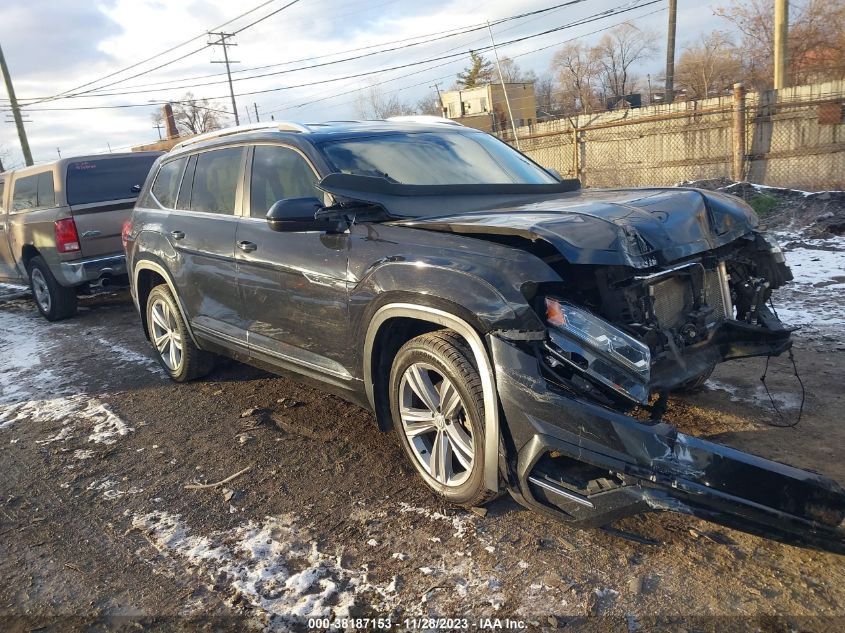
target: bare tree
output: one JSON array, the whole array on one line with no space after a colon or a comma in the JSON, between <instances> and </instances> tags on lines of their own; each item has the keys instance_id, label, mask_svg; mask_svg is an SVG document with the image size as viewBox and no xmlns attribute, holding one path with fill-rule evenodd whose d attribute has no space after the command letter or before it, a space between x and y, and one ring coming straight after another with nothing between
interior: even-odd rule
<instances>
[{"instance_id":1,"label":"bare tree","mask_svg":"<svg viewBox=\"0 0 845 633\"><path fill-rule=\"evenodd\" d=\"M596 93L596 87L599 82L602 69L595 51L586 47L581 42L573 42L566 45L554 55L551 64L552 71L556 74L561 90L561 106L568 114L581 113L589 113L598 107L599 103Z\"/></svg>"},{"instance_id":2,"label":"bare tree","mask_svg":"<svg viewBox=\"0 0 845 633\"><path fill-rule=\"evenodd\" d=\"M688 98L701 99L720 93L742 77L742 62L729 34L716 30L707 35L702 35L697 44L686 47L680 56L675 68L675 80L676 86L686 91Z\"/></svg>"},{"instance_id":3,"label":"bare tree","mask_svg":"<svg viewBox=\"0 0 845 633\"><path fill-rule=\"evenodd\" d=\"M492 83L494 79L494 71L493 64L482 56L474 51L470 51L470 65L457 75L457 87L465 89L487 84Z\"/></svg>"},{"instance_id":4,"label":"bare tree","mask_svg":"<svg viewBox=\"0 0 845 633\"><path fill-rule=\"evenodd\" d=\"M603 87L609 96L620 98L632 93L637 88L638 78L632 73L632 67L653 57L657 51L657 37L655 33L641 29L630 22L626 22L606 33L592 50L595 60L599 67Z\"/></svg>"},{"instance_id":5,"label":"bare tree","mask_svg":"<svg viewBox=\"0 0 845 633\"><path fill-rule=\"evenodd\" d=\"M420 99L415 106L416 114L438 116L443 116L441 101L438 95L433 92Z\"/></svg>"},{"instance_id":6,"label":"bare tree","mask_svg":"<svg viewBox=\"0 0 845 633\"><path fill-rule=\"evenodd\" d=\"M180 135L188 135L199 134L223 128L221 120L222 108L207 99L196 99L191 92L186 92L179 101L172 103L175 122Z\"/></svg>"},{"instance_id":7,"label":"bare tree","mask_svg":"<svg viewBox=\"0 0 845 633\"><path fill-rule=\"evenodd\" d=\"M543 74L534 81L534 87L538 118L552 116L556 115L560 109L559 92L558 86L554 78L551 74Z\"/></svg>"},{"instance_id":8,"label":"bare tree","mask_svg":"<svg viewBox=\"0 0 845 633\"><path fill-rule=\"evenodd\" d=\"M536 81L537 77L533 70L525 71L510 57L501 57L499 63L503 78L505 83L531 83ZM498 80L498 70L494 70L494 77Z\"/></svg>"},{"instance_id":9,"label":"bare tree","mask_svg":"<svg viewBox=\"0 0 845 633\"><path fill-rule=\"evenodd\" d=\"M842 1L814 0L793 0L790 7L790 21L788 37L788 67L789 83L796 84L821 81L842 77L845 72L845 5ZM774 52L773 31L774 9L771 0L733 0L730 4L716 10L716 14L730 21L741 34L739 48L743 71L743 81L753 89L759 90L771 88L773 83L773 60Z\"/></svg>"},{"instance_id":10,"label":"bare tree","mask_svg":"<svg viewBox=\"0 0 845 633\"><path fill-rule=\"evenodd\" d=\"M414 113L413 108L400 100L396 95L386 96L380 89L377 84L375 84L366 89L359 91L356 100L356 108L359 117L364 120L377 120L386 119L393 116L409 115Z\"/></svg>"}]
</instances>

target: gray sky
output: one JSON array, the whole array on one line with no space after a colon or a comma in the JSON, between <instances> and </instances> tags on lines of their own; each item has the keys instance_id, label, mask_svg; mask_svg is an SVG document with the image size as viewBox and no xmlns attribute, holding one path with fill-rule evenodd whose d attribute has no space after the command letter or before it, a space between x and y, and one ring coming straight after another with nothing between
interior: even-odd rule
<instances>
[{"instance_id":1,"label":"gray sky","mask_svg":"<svg viewBox=\"0 0 845 633\"><path fill-rule=\"evenodd\" d=\"M71 90L197 37L194 41L143 65L82 89L102 88L101 93L131 93L106 96L96 93L29 106L27 131L36 162L56 159L58 146L64 156L102 152L157 140L150 115L158 107L148 102L178 99L188 88L198 97L212 97L219 108L232 111L222 65L210 63L223 58L219 47L205 49L153 72L131 77L204 47L204 32L262 4L262 0L235 3L225 0L9 0L0 4L0 41L14 79L16 93L23 103ZM426 40L448 31L458 30L558 4L563 0L466 0L462 2L403 0L301 0L294 5L241 32L229 55L240 63L233 65L236 94L259 92L236 97L243 124L248 121L244 110L256 103L261 115L304 122L356 117L355 92L377 83L381 91L413 104L428 93L436 80L447 88L466 64L467 50L490 45L486 28L395 51L311 69L300 68L370 52L379 48L343 53L349 50L403 40L389 47ZM546 73L552 56L563 42L576 38L592 43L602 35L595 32L627 20L653 31L661 52L637 70L640 75L660 75L665 62L666 0L646 6L649 0L585 0L539 15L493 26L501 56L512 56L523 69ZM729 0L699 1L679 0L678 51L712 29L730 30L729 23L713 14L715 8L728 4ZM5 91L0 87L0 150L7 165L23 162ZM289 0L265 0L266 5L224 27L234 31L284 6ZM632 10L511 44L505 42L578 22L609 10ZM339 79L300 88L296 85ZM350 75L380 71L357 79ZM456 53L459 57L427 61ZM413 67L385 70L406 63ZM257 79L246 77L274 73Z\"/></svg>"}]
</instances>

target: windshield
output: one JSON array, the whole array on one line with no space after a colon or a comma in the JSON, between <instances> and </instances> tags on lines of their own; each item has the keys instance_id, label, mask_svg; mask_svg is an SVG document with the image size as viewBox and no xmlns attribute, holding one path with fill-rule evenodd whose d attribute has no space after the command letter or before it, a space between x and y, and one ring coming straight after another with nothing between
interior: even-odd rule
<instances>
[{"instance_id":1,"label":"windshield","mask_svg":"<svg viewBox=\"0 0 845 633\"><path fill-rule=\"evenodd\" d=\"M67 169L67 198L69 206L133 198L138 197L138 192L143 184L157 155L141 155L137 156L108 158L69 162Z\"/></svg>"},{"instance_id":2,"label":"windshield","mask_svg":"<svg viewBox=\"0 0 845 633\"><path fill-rule=\"evenodd\" d=\"M417 185L493 184L548 184L558 182L551 175L508 145L489 135L482 133L450 132L391 133L390 134L325 142L320 147L335 171L348 174L384 177L395 182Z\"/></svg>"}]
</instances>

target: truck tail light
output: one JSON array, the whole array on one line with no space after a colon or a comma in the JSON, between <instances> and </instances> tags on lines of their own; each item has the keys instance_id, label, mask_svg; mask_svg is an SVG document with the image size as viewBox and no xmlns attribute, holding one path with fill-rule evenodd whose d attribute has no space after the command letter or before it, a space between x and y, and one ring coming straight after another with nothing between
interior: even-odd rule
<instances>
[{"instance_id":1,"label":"truck tail light","mask_svg":"<svg viewBox=\"0 0 845 633\"><path fill-rule=\"evenodd\" d=\"M54 222L57 252L62 253L68 253L80 251L79 239L75 223L73 218L66 218Z\"/></svg>"},{"instance_id":2,"label":"truck tail light","mask_svg":"<svg viewBox=\"0 0 845 633\"><path fill-rule=\"evenodd\" d=\"M130 235L132 227L132 223L131 218L127 218L124 222L122 226L121 236L122 244L125 251L128 243L130 239Z\"/></svg>"}]
</instances>

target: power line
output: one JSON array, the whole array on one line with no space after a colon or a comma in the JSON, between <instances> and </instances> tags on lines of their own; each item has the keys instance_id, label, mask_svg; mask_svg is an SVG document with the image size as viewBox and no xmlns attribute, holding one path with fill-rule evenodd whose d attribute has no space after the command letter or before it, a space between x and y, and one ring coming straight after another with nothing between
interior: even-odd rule
<instances>
[{"instance_id":1,"label":"power line","mask_svg":"<svg viewBox=\"0 0 845 633\"><path fill-rule=\"evenodd\" d=\"M464 54L464 52L435 57L372 71L367 71L344 76L292 85L240 93L236 93L235 97L248 96L277 92L341 81L402 69L434 61L451 60ZM632 6L624 6L607 10L576 21L537 33L512 39L502 43L498 46L506 46L597 21L662 2L662 0L650 0L652 1ZM143 107L150 104L121 104L121 105L57 108L26 108L31 111L65 111L128 108L135 107ZM225 98L230 95L207 97L208 101ZM484 46L475 50L482 52L490 50L492 46ZM538 50L557 45L551 44ZM446 65L452 62L448 62L440 65ZM418 73L409 73L407 76Z\"/></svg>"},{"instance_id":2,"label":"power line","mask_svg":"<svg viewBox=\"0 0 845 633\"><path fill-rule=\"evenodd\" d=\"M207 33L203 33L145 59L96 79L56 94L52 96L39 99L28 105L64 98L70 93L110 78L159 58L207 35ZM202 47L194 50L173 60L148 70L97 88L101 90L107 87L112 86L149 73L182 60L206 49L208 44ZM276 1L277 0L268 0L211 29L218 30ZM288 4L256 21L236 31L238 33L274 15L300 1L301 0L292 0Z\"/></svg>"},{"instance_id":3,"label":"power line","mask_svg":"<svg viewBox=\"0 0 845 633\"><path fill-rule=\"evenodd\" d=\"M455 32L453 30L441 32L431 39L406 44L332 61L323 62L293 69L283 70L244 77L238 77L232 78L229 73L228 79L194 84L182 84L177 87L181 89L186 89L203 87L236 81L243 81L268 77L314 69L361 59L390 52L402 50L485 29L488 27L486 22L469 26ZM101 97L120 96L172 90L174 87L161 87L134 91L130 89L107 93L98 92L109 86L103 86L84 93L72 95L65 98L82 97ZM523 13L496 20L491 23L495 25L539 15L565 7L582 3L587 0L569 0L553 6ZM276 64L253 68L252 70L265 69L290 64L295 62L285 62L280 64ZM396 42L406 41L427 36L417 36ZM151 72L168 64L163 64L149 72ZM235 35L244 29L240 29L230 35ZM179 80L170 80L163 83L172 83ZM257 20L245 28L253 25L261 20ZM287 8L291 3L281 9ZM368 47L361 47L361 50Z\"/></svg>"}]
</instances>

